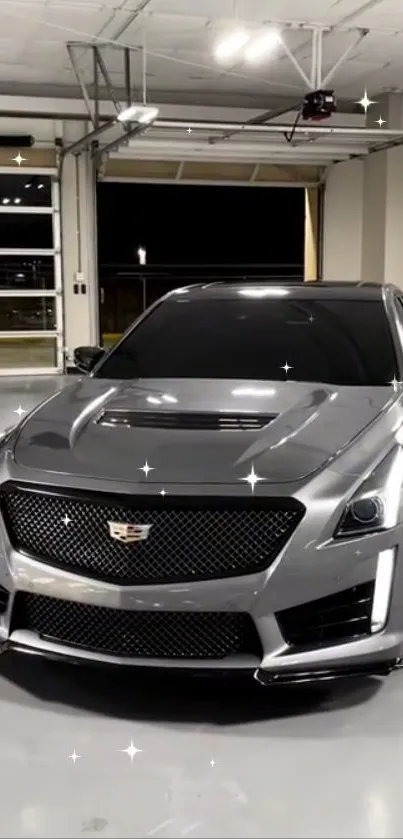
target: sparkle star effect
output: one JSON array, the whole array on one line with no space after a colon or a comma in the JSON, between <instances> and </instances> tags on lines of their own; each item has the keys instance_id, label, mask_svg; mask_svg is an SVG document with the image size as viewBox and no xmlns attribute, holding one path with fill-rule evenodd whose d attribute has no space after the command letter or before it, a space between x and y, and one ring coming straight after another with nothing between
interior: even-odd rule
<instances>
[{"instance_id":1,"label":"sparkle star effect","mask_svg":"<svg viewBox=\"0 0 403 839\"><path fill-rule=\"evenodd\" d=\"M364 95L361 100L359 100L355 103L360 105L364 110L365 114L367 113L368 109L371 105L376 104L376 102L372 100L369 99L367 94L367 90L365 90Z\"/></svg>"},{"instance_id":2,"label":"sparkle star effect","mask_svg":"<svg viewBox=\"0 0 403 839\"><path fill-rule=\"evenodd\" d=\"M188 128L187 131L188 134L192 133L192 129L190 128Z\"/></svg>"},{"instance_id":3,"label":"sparkle star effect","mask_svg":"<svg viewBox=\"0 0 403 839\"><path fill-rule=\"evenodd\" d=\"M210 763L211 767L213 768L215 764L215 762L213 758Z\"/></svg>"},{"instance_id":4,"label":"sparkle star effect","mask_svg":"<svg viewBox=\"0 0 403 839\"><path fill-rule=\"evenodd\" d=\"M315 319L312 315L313 314L311 314L308 319L311 324L313 323Z\"/></svg>"},{"instance_id":5,"label":"sparkle star effect","mask_svg":"<svg viewBox=\"0 0 403 839\"><path fill-rule=\"evenodd\" d=\"M120 750L123 753L127 753L130 758L131 762L133 762L133 760L136 754L141 752L144 750L137 749L134 745L132 741L131 740L130 746L125 749Z\"/></svg>"},{"instance_id":6,"label":"sparkle star effect","mask_svg":"<svg viewBox=\"0 0 403 839\"><path fill-rule=\"evenodd\" d=\"M72 520L69 518L67 514L66 514L62 521L65 525L67 527Z\"/></svg>"},{"instance_id":7,"label":"sparkle star effect","mask_svg":"<svg viewBox=\"0 0 403 839\"><path fill-rule=\"evenodd\" d=\"M161 495L161 496L165 497L166 493L167 494L165 490L166 489L162 489L160 493Z\"/></svg>"},{"instance_id":8,"label":"sparkle star effect","mask_svg":"<svg viewBox=\"0 0 403 839\"><path fill-rule=\"evenodd\" d=\"M144 466L139 468L141 472L142 471L143 471L147 479L149 472L154 470L154 467L150 467L148 464L147 459L144 465Z\"/></svg>"},{"instance_id":9,"label":"sparkle star effect","mask_svg":"<svg viewBox=\"0 0 403 839\"><path fill-rule=\"evenodd\" d=\"M256 484L264 479L256 474L254 469L254 465L252 463L252 466L250 474L245 477L240 479L240 480L245 481L250 485L252 493L253 495L255 488Z\"/></svg>"},{"instance_id":10,"label":"sparkle star effect","mask_svg":"<svg viewBox=\"0 0 403 839\"><path fill-rule=\"evenodd\" d=\"M402 382L398 381L395 376L389 383L393 388L396 391L399 386L401 386Z\"/></svg>"},{"instance_id":11,"label":"sparkle star effect","mask_svg":"<svg viewBox=\"0 0 403 839\"><path fill-rule=\"evenodd\" d=\"M288 371L293 369L293 367L289 366L287 362L286 362L284 366L281 367L281 370L282 368L285 372L287 376L288 375Z\"/></svg>"},{"instance_id":12,"label":"sparkle star effect","mask_svg":"<svg viewBox=\"0 0 403 839\"><path fill-rule=\"evenodd\" d=\"M378 120L375 121L379 126L381 129L383 125L386 124L386 121L382 119L382 116L380 115Z\"/></svg>"},{"instance_id":13,"label":"sparkle star effect","mask_svg":"<svg viewBox=\"0 0 403 839\"><path fill-rule=\"evenodd\" d=\"M26 162L26 158L24 158L22 157L20 151L17 156L15 158L11 159L19 165L20 167L22 162Z\"/></svg>"},{"instance_id":14,"label":"sparkle star effect","mask_svg":"<svg viewBox=\"0 0 403 839\"><path fill-rule=\"evenodd\" d=\"M26 412L26 410L21 407L23 406L19 405L18 409L17 409L13 412L16 413L19 417L20 419Z\"/></svg>"},{"instance_id":15,"label":"sparkle star effect","mask_svg":"<svg viewBox=\"0 0 403 839\"><path fill-rule=\"evenodd\" d=\"M80 758L81 756L77 754L76 755L75 749L73 752L69 757L73 762L75 765L76 760Z\"/></svg>"}]
</instances>

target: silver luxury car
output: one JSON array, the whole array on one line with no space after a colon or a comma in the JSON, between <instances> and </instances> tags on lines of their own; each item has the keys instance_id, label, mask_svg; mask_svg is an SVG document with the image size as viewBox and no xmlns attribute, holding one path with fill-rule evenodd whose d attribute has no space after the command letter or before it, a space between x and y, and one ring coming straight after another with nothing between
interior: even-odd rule
<instances>
[{"instance_id":1,"label":"silver luxury car","mask_svg":"<svg viewBox=\"0 0 403 839\"><path fill-rule=\"evenodd\" d=\"M221 671L249 670L261 684L297 682L369 673L386 674L400 663L403 642L403 292L389 286L311 283L278 284L260 282L199 285L175 290L153 305L108 353L87 346L76 349L75 359L81 374L5 434L0 444L0 648L109 664Z\"/></svg>"}]
</instances>

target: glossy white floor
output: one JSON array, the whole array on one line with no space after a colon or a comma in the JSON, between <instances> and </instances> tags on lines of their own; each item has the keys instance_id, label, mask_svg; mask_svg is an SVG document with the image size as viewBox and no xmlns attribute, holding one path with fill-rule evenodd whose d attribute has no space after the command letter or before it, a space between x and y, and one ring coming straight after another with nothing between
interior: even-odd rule
<instances>
[{"instance_id":1,"label":"glossy white floor","mask_svg":"<svg viewBox=\"0 0 403 839\"><path fill-rule=\"evenodd\" d=\"M401 770L403 763L403 671L398 671L383 682L369 679L335 688L267 692L250 681L221 683L186 679L174 680L56 664L31 657L9 654L0 659L0 837L189 837L193 839L208 837L369 837L402 837ZM60 385L60 380L1 379L0 384L0 422L3 427L13 424L19 406L28 409Z\"/></svg>"}]
</instances>

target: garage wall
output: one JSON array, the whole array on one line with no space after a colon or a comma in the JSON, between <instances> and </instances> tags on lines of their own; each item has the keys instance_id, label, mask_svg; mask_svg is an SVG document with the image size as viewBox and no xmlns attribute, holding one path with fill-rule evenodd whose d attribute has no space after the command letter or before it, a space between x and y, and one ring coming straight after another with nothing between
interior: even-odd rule
<instances>
[{"instance_id":1,"label":"garage wall","mask_svg":"<svg viewBox=\"0 0 403 839\"><path fill-rule=\"evenodd\" d=\"M363 220L362 239L362 278L369 282L378 282L385 279L386 220L386 199L388 164L387 156L383 151L367 156L363 164L364 179L363 190L363 201L362 216Z\"/></svg>"},{"instance_id":2,"label":"garage wall","mask_svg":"<svg viewBox=\"0 0 403 839\"><path fill-rule=\"evenodd\" d=\"M362 273L362 254L364 199L364 160L352 160L334 165L329 171L326 181L325 189L323 231L323 279L327 281L357 281L361 279Z\"/></svg>"}]
</instances>

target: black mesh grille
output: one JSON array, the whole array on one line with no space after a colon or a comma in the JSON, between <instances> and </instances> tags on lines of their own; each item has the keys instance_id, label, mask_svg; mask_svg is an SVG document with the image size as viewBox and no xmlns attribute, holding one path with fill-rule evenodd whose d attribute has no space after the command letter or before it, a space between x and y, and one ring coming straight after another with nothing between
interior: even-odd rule
<instances>
[{"instance_id":1,"label":"black mesh grille","mask_svg":"<svg viewBox=\"0 0 403 839\"><path fill-rule=\"evenodd\" d=\"M243 613L207 612L159 612L125 611L24 593L18 593L15 602L12 625L12 630L27 629L35 632L44 638L95 652L133 658L212 659L222 659L228 656L245 654L261 657L261 644L252 619Z\"/></svg>"},{"instance_id":2,"label":"black mesh grille","mask_svg":"<svg viewBox=\"0 0 403 839\"><path fill-rule=\"evenodd\" d=\"M136 427L187 430L235 430L239 431L258 430L269 424L275 417L272 415L201 412L145 411L105 410L97 422L102 425Z\"/></svg>"},{"instance_id":3,"label":"black mesh grille","mask_svg":"<svg viewBox=\"0 0 403 839\"><path fill-rule=\"evenodd\" d=\"M276 616L284 638L291 645L300 647L313 646L325 646L336 642L345 641L370 634L371 628L371 614L374 589L374 582L372 581L332 595L292 608L279 612Z\"/></svg>"},{"instance_id":4,"label":"black mesh grille","mask_svg":"<svg viewBox=\"0 0 403 839\"><path fill-rule=\"evenodd\" d=\"M14 547L53 565L108 582L130 585L199 580L255 573L269 566L289 539L304 513L302 505L292 500L279 501L251 499L228 500L161 498L136 497L132 499L122 498L63 496L19 489L0 493L0 500L10 539ZM136 525L151 525L147 540L126 544L111 538L108 522L120 522Z\"/></svg>"}]
</instances>

